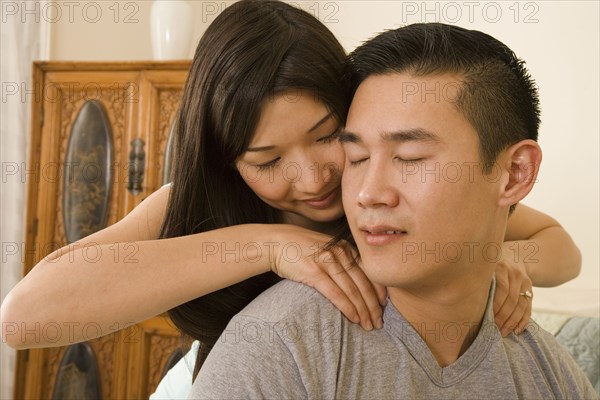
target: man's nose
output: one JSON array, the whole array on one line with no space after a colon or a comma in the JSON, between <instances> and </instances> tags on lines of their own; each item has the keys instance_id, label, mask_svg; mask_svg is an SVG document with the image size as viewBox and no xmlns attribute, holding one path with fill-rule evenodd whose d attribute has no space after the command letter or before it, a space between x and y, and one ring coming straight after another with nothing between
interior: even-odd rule
<instances>
[{"instance_id":1,"label":"man's nose","mask_svg":"<svg viewBox=\"0 0 600 400\"><path fill-rule=\"evenodd\" d=\"M380 206L391 207L396 207L399 203L400 197L398 188L394 186L394 181L391 169L393 166L381 161L371 161L368 166L367 172L363 177L361 186L358 195L358 204L362 207L376 207Z\"/></svg>"}]
</instances>

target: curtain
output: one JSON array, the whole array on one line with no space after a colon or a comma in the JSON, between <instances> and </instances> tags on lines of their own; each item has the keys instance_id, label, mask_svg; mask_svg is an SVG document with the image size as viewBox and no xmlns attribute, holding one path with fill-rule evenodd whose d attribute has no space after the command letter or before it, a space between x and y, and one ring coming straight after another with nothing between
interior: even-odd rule
<instances>
[{"instance_id":1,"label":"curtain","mask_svg":"<svg viewBox=\"0 0 600 400\"><path fill-rule=\"evenodd\" d=\"M0 114L1 173L0 209L1 221L0 226L2 263L0 270L0 298L2 302L10 290L22 277L24 249L24 234L27 180L35 177L24 174L28 160L29 125L32 94L31 74L33 61L48 59L50 25L42 11L47 1L2 1L0 17L0 81L1 85ZM0 342L0 399L13 398L15 364L15 351L4 344Z\"/></svg>"}]
</instances>

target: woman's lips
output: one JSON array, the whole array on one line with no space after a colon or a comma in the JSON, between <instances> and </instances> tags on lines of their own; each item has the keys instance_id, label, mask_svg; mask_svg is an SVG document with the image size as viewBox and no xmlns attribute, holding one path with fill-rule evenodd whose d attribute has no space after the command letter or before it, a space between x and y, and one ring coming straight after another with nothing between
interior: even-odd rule
<instances>
[{"instance_id":1,"label":"woman's lips","mask_svg":"<svg viewBox=\"0 0 600 400\"><path fill-rule=\"evenodd\" d=\"M318 209L324 209L328 208L333 205L337 198L339 191L339 187L322 196L312 199L307 200L303 200L305 204L313 208Z\"/></svg>"}]
</instances>

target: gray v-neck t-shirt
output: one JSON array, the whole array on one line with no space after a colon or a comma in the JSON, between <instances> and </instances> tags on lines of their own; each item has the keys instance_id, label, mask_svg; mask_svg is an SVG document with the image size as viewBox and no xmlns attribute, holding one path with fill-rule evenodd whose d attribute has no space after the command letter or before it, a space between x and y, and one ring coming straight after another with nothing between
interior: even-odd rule
<instances>
[{"instance_id":1,"label":"gray v-neck t-shirt","mask_svg":"<svg viewBox=\"0 0 600 400\"><path fill-rule=\"evenodd\" d=\"M492 305L494 287L492 283L483 323L473 343L457 361L447 367L441 368L422 338L389 301L384 310L384 329L369 332L350 322L327 299L310 287L290 281L284 281L269 289L233 318L208 357L193 385L190 398L195 399L416 399L550 399L554 398L597 399L598 395L572 358L553 337L534 322L520 335L511 334L503 339L495 326ZM450 324L440 327L416 328L429 339L457 338L459 326Z\"/></svg>"}]
</instances>

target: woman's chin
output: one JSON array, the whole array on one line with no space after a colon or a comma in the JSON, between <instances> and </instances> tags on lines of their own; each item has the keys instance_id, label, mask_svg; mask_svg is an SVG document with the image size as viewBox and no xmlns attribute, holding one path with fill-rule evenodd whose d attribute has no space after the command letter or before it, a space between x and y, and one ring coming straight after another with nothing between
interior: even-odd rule
<instances>
[{"instance_id":1,"label":"woman's chin","mask_svg":"<svg viewBox=\"0 0 600 400\"><path fill-rule=\"evenodd\" d=\"M343 216L344 212L340 203L340 205L321 210L307 209L303 208L302 210L289 210L285 212L286 216L285 219L286 223L294 224L313 229L312 224L326 224L337 220Z\"/></svg>"},{"instance_id":2,"label":"woman's chin","mask_svg":"<svg viewBox=\"0 0 600 400\"><path fill-rule=\"evenodd\" d=\"M325 223L334 221L340 218L344 215L343 207L341 201L335 203L328 207L319 209L304 205L299 211L298 209L298 214L304 217L312 220L316 222L320 222Z\"/></svg>"}]
</instances>

